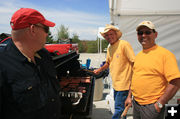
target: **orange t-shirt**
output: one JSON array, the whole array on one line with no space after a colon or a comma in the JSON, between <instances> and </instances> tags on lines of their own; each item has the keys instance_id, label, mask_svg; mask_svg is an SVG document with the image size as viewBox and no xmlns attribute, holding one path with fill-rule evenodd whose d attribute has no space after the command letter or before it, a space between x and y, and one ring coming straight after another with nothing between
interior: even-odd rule
<instances>
[{"instance_id":1,"label":"orange t-shirt","mask_svg":"<svg viewBox=\"0 0 180 119\"><path fill-rule=\"evenodd\" d=\"M113 88L117 91L129 90L130 83L132 75L132 67L131 63L134 62L135 56L133 50L131 46L127 41L123 40L118 40L117 42L109 47L107 51L107 56L106 61L109 65L110 72L112 79Z\"/></svg>"},{"instance_id":2,"label":"orange t-shirt","mask_svg":"<svg viewBox=\"0 0 180 119\"><path fill-rule=\"evenodd\" d=\"M138 103L142 105L149 104L156 102L161 95L163 95L168 84L168 82L176 78L178 78L180 77L180 73L178 67L175 56L169 51L166 49L162 47L156 45L151 48L146 50L141 51L136 57L133 69L133 74L131 88L134 98Z\"/></svg>"}]
</instances>

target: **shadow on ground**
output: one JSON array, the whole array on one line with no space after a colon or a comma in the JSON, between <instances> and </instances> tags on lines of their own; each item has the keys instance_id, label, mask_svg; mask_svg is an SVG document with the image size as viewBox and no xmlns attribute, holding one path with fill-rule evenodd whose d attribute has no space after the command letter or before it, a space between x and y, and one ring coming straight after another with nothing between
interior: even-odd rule
<instances>
[{"instance_id":1,"label":"shadow on ground","mask_svg":"<svg viewBox=\"0 0 180 119\"><path fill-rule=\"evenodd\" d=\"M112 117L112 113L106 108L96 108L96 107L94 104L93 106L92 119L111 119Z\"/></svg>"}]
</instances>

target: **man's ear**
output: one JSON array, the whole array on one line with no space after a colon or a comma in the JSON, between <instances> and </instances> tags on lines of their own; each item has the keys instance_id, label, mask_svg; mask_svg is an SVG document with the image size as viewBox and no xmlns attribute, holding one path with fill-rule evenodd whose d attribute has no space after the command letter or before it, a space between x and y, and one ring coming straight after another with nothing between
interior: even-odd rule
<instances>
[{"instance_id":1,"label":"man's ear","mask_svg":"<svg viewBox=\"0 0 180 119\"><path fill-rule=\"evenodd\" d=\"M31 25L29 28L31 35L35 35L36 32L35 25Z\"/></svg>"},{"instance_id":2,"label":"man's ear","mask_svg":"<svg viewBox=\"0 0 180 119\"><path fill-rule=\"evenodd\" d=\"M157 38L158 34L158 32L155 32L155 38Z\"/></svg>"}]
</instances>

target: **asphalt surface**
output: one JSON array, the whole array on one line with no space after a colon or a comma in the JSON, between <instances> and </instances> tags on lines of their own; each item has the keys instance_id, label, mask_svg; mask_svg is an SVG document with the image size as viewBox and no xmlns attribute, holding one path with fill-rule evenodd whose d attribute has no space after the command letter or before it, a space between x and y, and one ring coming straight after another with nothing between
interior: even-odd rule
<instances>
[{"instance_id":1,"label":"asphalt surface","mask_svg":"<svg viewBox=\"0 0 180 119\"><path fill-rule=\"evenodd\" d=\"M103 94L103 98L102 99L98 101L94 101L93 104L93 108L92 115L91 119L111 119L112 118L112 114L110 110L109 111L109 107L106 100L105 99L106 95L109 93L109 89L104 89ZM131 114L128 114L127 117L127 119L133 119Z\"/></svg>"},{"instance_id":2,"label":"asphalt surface","mask_svg":"<svg viewBox=\"0 0 180 119\"><path fill-rule=\"evenodd\" d=\"M90 66L90 68L99 68L102 63L102 62L106 60L106 54L104 53L99 54L97 53L80 53L80 55L79 59L81 64L86 64L86 62L88 58L91 59Z\"/></svg>"}]
</instances>

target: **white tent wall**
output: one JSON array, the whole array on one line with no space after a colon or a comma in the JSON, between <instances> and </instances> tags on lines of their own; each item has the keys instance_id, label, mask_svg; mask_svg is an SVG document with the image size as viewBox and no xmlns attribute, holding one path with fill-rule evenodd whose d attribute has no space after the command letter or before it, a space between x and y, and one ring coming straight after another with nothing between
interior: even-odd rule
<instances>
[{"instance_id":1,"label":"white tent wall","mask_svg":"<svg viewBox=\"0 0 180 119\"><path fill-rule=\"evenodd\" d=\"M137 39L136 31L136 27L141 21L145 20L149 20L153 22L155 24L157 32L158 32L158 38L156 39L156 43L159 45L164 47L168 49L175 54L176 57L178 61L178 65L180 66L180 15L178 16L122 16L115 18L115 22L113 22L118 24L114 24L119 27L123 34L121 39L122 39L126 40L130 42L135 52L136 55L142 48Z\"/></svg>"},{"instance_id":2,"label":"white tent wall","mask_svg":"<svg viewBox=\"0 0 180 119\"><path fill-rule=\"evenodd\" d=\"M111 12L113 9L113 14L127 15L144 14L175 14L179 13L180 8L179 7L180 1L178 0L109 0L109 4L110 10Z\"/></svg>"},{"instance_id":3,"label":"white tent wall","mask_svg":"<svg viewBox=\"0 0 180 119\"><path fill-rule=\"evenodd\" d=\"M166 48L175 54L180 69L180 8L177 7L180 3L180 1L178 0L150 0L152 1L146 0L109 0L110 13L111 17L111 24L113 24L119 27L123 34L121 39L126 40L130 42L136 54L143 49L142 48L137 39L136 30L137 25L144 20L149 20L153 22L155 24L158 35L156 42L157 44Z\"/></svg>"}]
</instances>

